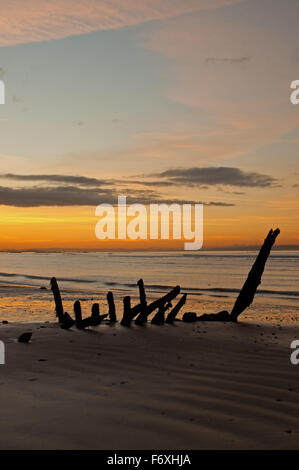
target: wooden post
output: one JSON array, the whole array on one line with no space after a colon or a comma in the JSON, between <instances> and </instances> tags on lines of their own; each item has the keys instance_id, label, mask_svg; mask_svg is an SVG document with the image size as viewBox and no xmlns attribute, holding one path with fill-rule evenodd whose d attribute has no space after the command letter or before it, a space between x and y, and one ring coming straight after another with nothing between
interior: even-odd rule
<instances>
[{"instance_id":1,"label":"wooden post","mask_svg":"<svg viewBox=\"0 0 299 470\"><path fill-rule=\"evenodd\" d=\"M113 294L110 290L107 294L107 300L109 308L109 318L110 322L117 322L115 307L114 301Z\"/></svg>"},{"instance_id":2,"label":"wooden post","mask_svg":"<svg viewBox=\"0 0 299 470\"><path fill-rule=\"evenodd\" d=\"M56 315L58 318L59 323L63 323L63 318L64 312L60 292L57 281L55 277L52 277L50 283L54 298L55 304Z\"/></svg>"},{"instance_id":3,"label":"wooden post","mask_svg":"<svg viewBox=\"0 0 299 470\"><path fill-rule=\"evenodd\" d=\"M123 317L120 324L123 326L130 326L131 318L131 300L130 296L126 296L123 300L124 310Z\"/></svg>"},{"instance_id":4,"label":"wooden post","mask_svg":"<svg viewBox=\"0 0 299 470\"><path fill-rule=\"evenodd\" d=\"M230 321L237 321L238 316L251 304L254 298L257 288L261 282L261 278L265 267L266 262L270 253L272 247L276 239L280 232L279 228L275 230L271 229L268 234L250 271L246 280L237 298L231 313L230 316Z\"/></svg>"},{"instance_id":5,"label":"wooden post","mask_svg":"<svg viewBox=\"0 0 299 470\"><path fill-rule=\"evenodd\" d=\"M186 302L187 294L184 294L181 298L177 303L173 309L171 310L166 319L166 323L170 324L174 321L176 316L179 312L182 307Z\"/></svg>"},{"instance_id":6,"label":"wooden post","mask_svg":"<svg viewBox=\"0 0 299 470\"><path fill-rule=\"evenodd\" d=\"M82 318L81 305L79 300L77 300L76 302L75 300L74 307L75 319L77 326L79 325L82 320Z\"/></svg>"},{"instance_id":7,"label":"wooden post","mask_svg":"<svg viewBox=\"0 0 299 470\"><path fill-rule=\"evenodd\" d=\"M147 304L145 290L143 280L144 279L140 279L137 283L139 288L140 302L140 313L137 318L136 317L135 323L141 325L147 322Z\"/></svg>"},{"instance_id":8,"label":"wooden post","mask_svg":"<svg viewBox=\"0 0 299 470\"><path fill-rule=\"evenodd\" d=\"M92 306L91 315L92 318L99 318L100 314L100 310L99 305L98 303L94 303Z\"/></svg>"}]
</instances>

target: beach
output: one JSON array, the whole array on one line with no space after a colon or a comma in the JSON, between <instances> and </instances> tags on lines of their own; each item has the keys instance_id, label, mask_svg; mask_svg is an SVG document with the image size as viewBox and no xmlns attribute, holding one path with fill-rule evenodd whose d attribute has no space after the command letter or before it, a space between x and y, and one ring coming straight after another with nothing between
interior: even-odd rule
<instances>
[{"instance_id":1,"label":"beach","mask_svg":"<svg viewBox=\"0 0 299 470\"><path fill-rule=\"evenodd\" d=\"M93 302L99 302L101 313L107 313L107 291L113 291L117 316L121 319L123 311L123 297L129 295L133 305L139 302L138 279L144 279L147 298L149 302L163 296L179 283L182 293L187 293L187 301L185 311L192 310L199 314L212 313L226 309L230 311L256 257L257 251L202 251L196 252L117 252L113 253L99 252L70 252L48 253L31 252L15 253L0 253L0 319L16 323L27 322L53 321L55 317L53 297L50 287L50 278L55 275L59 284L65 310L72 315L74 301L80 298L83 316L89 316ZM299 251L281 251L274 248L268 260L261 284L250 309L246 309L246 314L258 319L262 315L268 320L275 319L277 315L290 316L299 311Z\"/></svg>"},{"instance_id":2,"label":"beach","mask_svg":"<svg viewBox=\"0 0 299 470\"><path fill-rule=\"evenodd\" d=\"M191 324L180 322L171 325L124 328L118 325L101 325L89 331L72 330L66 332L53 323L4 324L0 325L0 336L6 347L6 364L1 366L0 449L226 449L299 449L299 367L290 363L290 342L298 336L297 317L290 321L279 317L275 322L243 320L238 323L199 322ZM23 331L32 331L32 341L28 344L17 343L17 338Z\"/></svg>"},{"instance_id":3,"label":"beach","mask_svg":"<svg viewBox=\"0 0 299 470\"><path fill-rule=\"evenodd\" d=\"M1 130L0 217L0 452L20 456L22 467L43 453L28 450L70 450L68 457L82 455L86 465L89 454L72 450L96 450L97 464L114 464L145 469L153 464L185 466L171 457L188 453L195 459L185 464L203 467L202 454L224 457L216 450L299 450L299 117L298 34L299 0L184 0L73 0L0 0L0 126ZM243 453L225 452L231 464L232 454L249 464ZM62 453L50 453L58 462ZM155 450L160 460L151 458Z\"/></svg>"},{"instance_id":4,"label":"beach","mask_svg":"<svg viewBox=\"0 0 299 470\"><path fill-rule=\"evenodd\" d=\"M252 305L240 315L238 323L201 321L186 323L181 320L184 312L215 313L224 309L231 310L239 291L256 256L254 252L233 253L206 253L192 256L136 253L131 256L123 255L77 253L43 254L37 253L1 254L2 270L0 274L0 340L5 344L5 364L0 366L0 449L130 449L134 450L149 449L299 449L299 367L290 363L291 341L299 339L298 328L299 317L297 252L271 253L260 287ZM181 279L181 293L187 292L187 301L174 324L152 325L149 320L143 327L132 322L130 327L121 326L123 295L130 295L134 306L139 302L136 276L143 272L148 303L162 296ZM80 330L74 326L69 330L61 329L55 316L53 296L48 284L51 274L57 273L65 311L73 315L73 301L80 299L84 319L90 314L92 302L98 302L101 314L107 312L106 292L110 288L114 294L118 323L105 321L96 327ZM28 345L17 341L23 332L33 333Z\"/></svg>"}]
</instances>

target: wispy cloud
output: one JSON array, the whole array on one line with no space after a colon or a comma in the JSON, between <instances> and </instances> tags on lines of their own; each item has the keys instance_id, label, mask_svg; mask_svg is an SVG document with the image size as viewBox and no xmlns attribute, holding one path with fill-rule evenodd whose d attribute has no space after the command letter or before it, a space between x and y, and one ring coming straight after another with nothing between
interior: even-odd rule
<instances>
[{"instance_id":1,"label":"wispy cloud","mask_svg":"<svg viewBox=\"0 0 299 470\"><path fill-rule=\"evenodd\" d=\"M50 2L46 0L0 0L1 13L0 22L0 45L4 46L30 42L34 42L61 38L73 35L84 34L94 31L115 29L138 24L144 22L166 18L198 10L216 8L234 3L238 3L242 0L125 0L54 0Z\"/></svg>"},{"instance_id":2,"label":"wispy cloud","mask_svg":"<svg viewBox=\"0 0 299 470\"><path fill-rule=\"evenodd\" d=\"M60 206L96 206L102 203L117 204L118 193L109 188L100 191L95 189L85 188L81 188L74 186L42 187L14 188L0 186L0 199L1 205L20 207ZM160 195L152 191L138 190L125 191L128 198L128 203L140 203L146 205L152 203L164 203L168 204L177 203L198 203L199 201L190 200L170 199L164 198ZM236 204L217 201L202 202L209 206L215 206L228 207L233 206Z\"/></svg>"},{"instance_id":3,"label":"wispy cloud","mask_svg":"<svg viewBox=\"0 0 299 470\"><path fill-rule=\"evenodd\" d=\"M128 199L128 203L140 203L146 205L152 203L198 203L198 201L175 198L171 198L157 191L154 186L164 186L164 184L154 184L159 182L153 181L144 183L144 188L137 189L133 187L134 180L105 180L80 176L58 175L29 175L1 174L0 178L17 181L47 183L47 185L38 185L22 187L16 187L0 186L0 204L9 206L22 207L59 206L96 206L101 203L117 204L117 198L120 193L119 188L122 187L121 194L126 195ZM229 207L236 205L230 202L220 201L202 201L204 205L213 206Z\"/></svg>"},{"instance_id":4,"label":"wispy cloud","mask_svg":"<svg viewBox=\"0 0 299 470\"><path fill-rule=\"evenodd\" d=\"M205 63L208 64L213 64L222 63L227 64L225 63L232 64L240 64L251 61L250 60L250 57L241 57L233 58L227 57L223 58L209 57L205 59Z\"/></svg>"},{"instance_id":5,"label":"wispy cloud","mask_svg":"<svg viewBox=\"0 0 299 470\"><path fill-rule=\"evenodd\" d=\"M167 178L170 183L180 185L193 185L197 186L206 185L210 186L215 185L223 185L243 187L261 187L259 188L271 187L277 184L277 180L271 176L254 172L246 172L234 167L193 167L191 168L184 168L170 169L150 176L154 176L162 178Z\"/></svg>"},{"instance_id":6,"label":"wispy cloud","mask_svg":"<svg viewBox=\"0 0 299 470\"><path fill-rule=\"evenodd\" d=\"M105 180L96 178L92 178L83 176L61 175L51 174L28 174L24 175L9 173L4 174L0 174L0 178L2 178L17 181L36 181L52 183L58 183L75 184L80 186L84 186L97 187L105 185L105 186L113 184L113 182L109 180Z\"/></svg>"}]
</instances>

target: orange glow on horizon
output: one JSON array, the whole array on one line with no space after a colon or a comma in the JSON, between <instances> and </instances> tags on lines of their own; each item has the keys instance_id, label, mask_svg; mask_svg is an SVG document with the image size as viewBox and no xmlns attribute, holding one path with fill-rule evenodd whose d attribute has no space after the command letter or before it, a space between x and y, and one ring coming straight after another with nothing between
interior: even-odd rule
<instances>
[{"instance_id":1,"label":"orange glow on horizon","mask_svg":"<svg viewBox=\"0 0 299 470\"><path fill-rule=\"evenodd\" d=\"M73 250L78 249L110 251L125 250L183 250L183 241L179 240L98 240L95 236L94 230L98 219L94 214L94 207L45 207L21 208L2 206L0 219L1 229L0 250L47 250L60 249ZM298 220L290 220L282 214L274 216L262 217L258 215L250 216L238 211L238 215L223 217L223 210L219 208L206 208L204 218L204 240L203 249L213 247L223 247L250 246L259 245L270 228L281 227L281 234L278 245L299 245L299 235L294 235L294 225L298 224Z\"/></svg>"}]
</instances>

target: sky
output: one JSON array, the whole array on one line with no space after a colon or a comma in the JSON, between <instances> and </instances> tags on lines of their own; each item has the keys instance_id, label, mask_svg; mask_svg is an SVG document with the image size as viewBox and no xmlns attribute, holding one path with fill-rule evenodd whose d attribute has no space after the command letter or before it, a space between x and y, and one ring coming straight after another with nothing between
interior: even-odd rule
<instances>
[{"instance_id":1,"label":"sky","mask_svg":"<svg viewBox=\"0 0 299 470\"><path fill-rule=\"evenodd\" d=\"M243 246L259 244L271 227L281 229L280 245L299 245L299 182L299 106L290 103L291 82L299 78L299 43L298 30L299 2L295 0L186 0L52 0L0 0L0 79L5 83L5 104L0 105L0 250L71 248L90 249L163 249L176 246L164 243L102 241L95 238L95 207L102 203L116 204L118 195L127 195L129 201L145 204L155 202L204 203L204 247Z\"/></svg>"}]
</instances>

